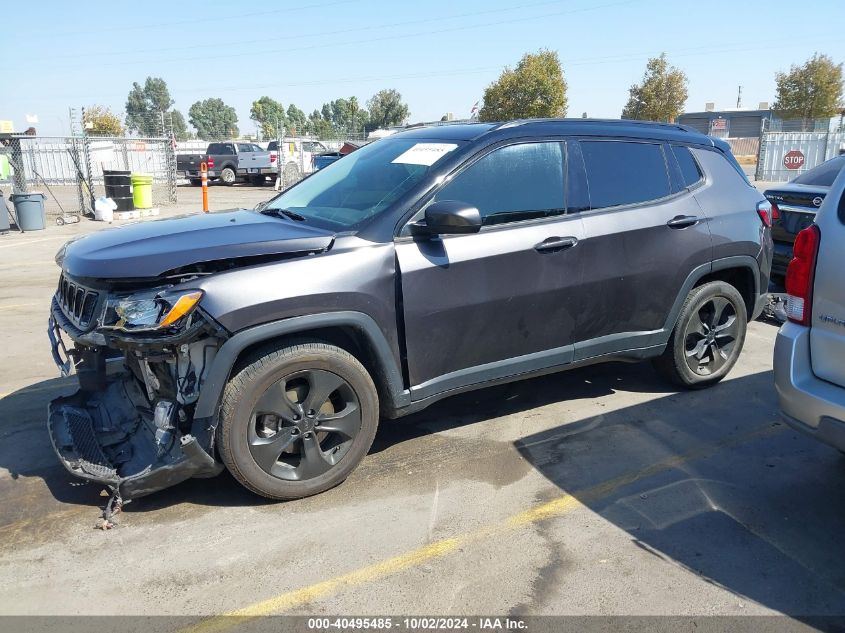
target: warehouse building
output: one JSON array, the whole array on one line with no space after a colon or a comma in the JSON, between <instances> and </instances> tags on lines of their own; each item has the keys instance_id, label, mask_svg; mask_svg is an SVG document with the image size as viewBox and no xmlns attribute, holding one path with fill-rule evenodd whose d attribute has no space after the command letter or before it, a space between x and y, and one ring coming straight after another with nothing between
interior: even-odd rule
<instances>
[{"instance_id":1,"label":"warehouse building","mask_svg":"<svg viewBox=\"0 0 845 633\"><path fill-rule=\"evenodd\" d=\"M695 129L705 134L725 138L744 138L759 137L764 120L770 122L773 118L773 113L766 102L759 104L758 109L752 110L730 109L716 111L711 102L707 104L704 112L687 112L678 117L677 122Z\"/></svg>"}]
</instances>

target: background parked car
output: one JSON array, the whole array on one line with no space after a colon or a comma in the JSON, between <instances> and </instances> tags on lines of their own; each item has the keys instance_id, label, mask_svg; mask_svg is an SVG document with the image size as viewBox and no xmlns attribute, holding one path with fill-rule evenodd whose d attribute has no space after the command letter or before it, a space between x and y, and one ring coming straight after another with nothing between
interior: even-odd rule
<instances>
[{"instance_id":1,"label":"background parked car","mask_svg":"<svg viewBox=\"0 0 845 633\"><path fill-rule=\"evenodd\" d=\"M177 174L189 179L193 185L201 184L200 164L206 161L208 169L209 180L219 180L228 185L234 184L238 179L248 179L257 185L263 183L269 175L275 178L277 173L276 160L272 153L251 142L214 142L209 144L205 154L186 154L177 156Z\"/></svg>"},{"instance_id":2,"label":"background parked car","mask_svg":"<svg viewBox=\"0 0 845 633\"><path fill-rule=\"evenodd\" d=\"M787 269L786 284L789 296L787 314L790 321L781 328L776 341L774 360L774 374L783 417L793 427L808 433L845 452L845 286L842 282L842 272L845 268L845 251L842 247L845 237L845 175L840 171L813 223L798 234L794 248L794 258Z\"/></svg>"},{"instance_id":3,"label":"background parked car","mask_svg":"<svg viewBox=\"0 0 845 633\"><path fill-rule=\"evenodd\" d=\"M315 171L323 168L335 162L344 156L345 156L358 149L361 146L347 141L338 151L332 152L328 152L317 154L312 157L312 163Z\"/></svg>"},{"instance_id":4,"label":"background parked car","mask_svg":"<svg viewBox=\"0 0 845 633\"><path fill-rule=\"evenodd\" d=\"M845 156L837 156L808 171L789 182L767 190L763 193L773 206L773 236L775 247L772 275L776 281L782 283L786 275L787 268L793 256L793 244L798 233L812 224L817 212L835 179L845 165Z\"/></svg>"}]
</instances>

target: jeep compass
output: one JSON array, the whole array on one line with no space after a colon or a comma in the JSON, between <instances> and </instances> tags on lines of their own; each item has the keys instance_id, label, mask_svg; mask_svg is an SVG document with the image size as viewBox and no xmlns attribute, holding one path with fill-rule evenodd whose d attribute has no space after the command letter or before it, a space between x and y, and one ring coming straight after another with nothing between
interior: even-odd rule
<instances>
[{"instance_id":1,"label":"jeep compass","mask_svg":"<svg viewBox=\"0 0 845 633\"><path fill-rule=\"evenodd\" d=\"M342 482L369 451L380 418L398 418L458 392L597 362L652 360L658 371L681 388L703 388L717 383L732 369L741 351L748 321L760 314L766 298L772 254L771 206L748 182L725 143L677 125L625 121L529 120L497 124L477 123L413 129L373 142L279 194L262 208L190 215L104 230L67 244L56 256L61 271L48 328L55 359L64 372L77 372L80 390L50 403L48 429L58 458L73 475L108 486L116 499L139 497L190 478L216 476L225 466L246 488L272 499L292 499L318 493Z\"/></svg>"}]
</instances>

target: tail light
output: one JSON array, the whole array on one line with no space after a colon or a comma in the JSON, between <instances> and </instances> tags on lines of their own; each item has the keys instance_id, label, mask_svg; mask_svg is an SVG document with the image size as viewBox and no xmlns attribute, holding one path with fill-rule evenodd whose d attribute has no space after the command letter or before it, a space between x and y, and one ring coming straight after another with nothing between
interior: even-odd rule
<instances>
[{"instance_id":1,"label":"tail light","mask_svg":"<svg viewBox=\"0 0 845 633\"><path fill-rule=\"evenodd\" d=\"M271 153L270 156L270 161L271 163L275 163L277 159L277 154L273 153Z\"/></svg>"},{"instance_id":2,"label":"tail light","mask_svg":"<svg viewBox=\"0 0 845 633\"><path fill-rule=\"evenodd\" d=\"M790 321L806 326L810 326L812 303L812 296L816 263L820 241L820 228L814 224L798 233L793 248L793 258L788 266L786 278L786 288L788 296L787 309L787 315Z\"/></svg>"},{"instance_id":3,"label":"tail light","mask_svg":"<svg viewBox=\"0 0 845 633\"><path fill-rule=\"evenodd\" d=\"M773 221L774 208L768 201L765 201L757 203L757 212L764 225L768 228L772 227Z\"/></svg>"},{"instance_id":4,"label":"tail light","mask_svg":"<svg viewBox=\"0 0 845 633\"><path fill-rule=\"evenodd\" d=\"M208 157L207 161L207 165L208 169L210 169L214 168L215 162L214 164L214 160L212 157Z\"/></svg>"},{"instance_id":5,"label":"tail light","mask_svg":"<svg viewBox=\"0 0 845 633\"><path fill-rule=\"evenodd\" d=\"M779 209L776 204L771 204L772 212L772 219L773 221L781 219L780 218L780 213Z\"/></svg>"}]
</instances>

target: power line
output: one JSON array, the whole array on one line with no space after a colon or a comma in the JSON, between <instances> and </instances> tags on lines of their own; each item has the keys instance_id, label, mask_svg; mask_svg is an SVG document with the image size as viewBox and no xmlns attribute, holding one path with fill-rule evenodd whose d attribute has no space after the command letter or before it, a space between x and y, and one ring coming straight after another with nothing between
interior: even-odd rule
<instances>
[{"instance_id":1,"label":"power line","mask_svg":"<svg viewBox=\"0 0 845 633\"><path fill-rule=\"evenodd\" d=\"M269 83L238 86L206 86L171 89L172 94L187 93L214 92L218 93L269 90L280 88L317 86L325 84L345 84L414 79L425 79L450 76L484 74L501 70L502 66L488 66L484 67L452 68L414 73L407 73L388 75L383 74L353 77L348 76L315 80ZM567 68L575 66L603 65L609 63L628 62L656 55L664 52L671 58L734 52L749 52L776 49L782 46L774 43L764 45L715 47L711 45L678 49L672 51L641 51L601 57L563 58L562 65L565 73ZM90 99L90 92L83 95L54 95L40 99L36 97L30 100L54 100L58 98L69 100ZM97 95L101 98L122 98L124 95ZM821 38L836 32L818 34Z\"/></svg>"},{"instance_id":2,"label":"power line","mask_svg":"<svg viewBox=\"0 0 845 633\"><path fill-rule=\"evenodd\" d=\"M442 34L483 28L492 26L509 25L515 23L533 21L554 17L610 8L633 3L638 0L620 0L616 2L526 17L469 25L405 34L386 35L381 37L347 41L340 43L336 42L289 48L278 48L238 53L226 53L226 59L285 53L370 43ZM173 58L162 60L148 60L113 62L99 65L99 67L136 65L141 64L170 63L196 61L208 61L206 56L195 57ZM64 67L58 66L51 67L58 69L64 68L69 69L77 67L69 65Z\"/></svg>"},{"instance_id":3,"label":"power line","mask_svg":"<svg viewBox=\"0 0 845 633\"><path fill-rule=\"evenodd\" d=\"M397 22L369 25L320 32L285 34L283 39L290 40L309 39L365 31L377 30L464 18L490 14L510 12L554 4L562 4L565 0L543 0L545 1L512 6L500 9L492 9L448 15L440 15L430 18L409 20ZM118 55L133 55L154 52L165 52L211 48L219 49L220 45L219 41L214 43L198 44L193 45L162 48L144 49L135 48L121 51L109 51L109 57L113 58ZM268 38L264 37L258 39L237 41L239 45L246 45L266 43ZM55 55L39 57L30 57L25 62L40 61L51 61L55 59ZM90 53L80 53L71 55L62 55L62 59L85 58L90 57Z\"/></svg>"},{"instance_id":4,"label":"power line","mask_svg":"<svg viewBox=\"0 0 845 633\"><path fill-rule=\"evenodd\" d=\"M252 11L247 13L233 14L228 15L224 14L214 16L193 18L189 20L165 22L161 23L124 26L109 29L110 32L119 32L140 30L185 25L193 25L199 23L227 21L243 18L253 18L259 16L294 12L326 7L342 4L348 4L353 0L334 0L332 1L318 4L288 7L264 11ZM61 33L67 33L66 29L62 29ZM50 30L45 33L49 34Z\"/></svg>"}]
</instances>

